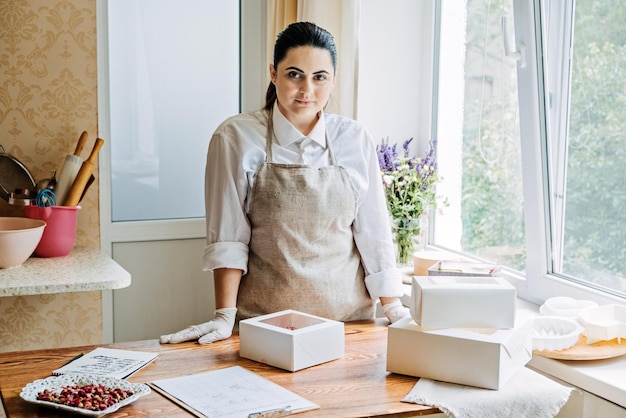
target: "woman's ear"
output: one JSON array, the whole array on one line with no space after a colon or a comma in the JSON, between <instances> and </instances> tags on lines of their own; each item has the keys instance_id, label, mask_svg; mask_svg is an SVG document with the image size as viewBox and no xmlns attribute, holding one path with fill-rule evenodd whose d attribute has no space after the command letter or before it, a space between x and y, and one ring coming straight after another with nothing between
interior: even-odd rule
<instances>
[{"instance_id":1,"label":"woman's ear","mask_svg":"<svg viewBox=\"0 0 626 418\"><path fill-rule=\"evenodd\" d=\"M270 64L269 66L269 70L270 74L271 82L275 84L276 80L276 75L277 77L276 70L273 64Z\"/></svg>"}]
</instances>

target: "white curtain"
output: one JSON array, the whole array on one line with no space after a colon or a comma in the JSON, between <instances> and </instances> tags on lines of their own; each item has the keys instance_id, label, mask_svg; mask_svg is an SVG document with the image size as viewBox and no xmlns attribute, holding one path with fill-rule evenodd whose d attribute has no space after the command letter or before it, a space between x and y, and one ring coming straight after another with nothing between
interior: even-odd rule
<instances>
[{"instance_id":1,"label":"white curtain","mask_svg":"<svg viewBox=\"0 0 626 418\"><path fill-rule=\"evenodd\" d=\"M327 30L333 34L337 48L337 76L335 88L327 106L327 111L340 114L352 118L356 118L357 112L358 54L360 8L358 0L268 0L268 63L273 62L273 47L277 34L284 29L287 25L296 21L310 21Z\"/></svg>"}]
</instances>

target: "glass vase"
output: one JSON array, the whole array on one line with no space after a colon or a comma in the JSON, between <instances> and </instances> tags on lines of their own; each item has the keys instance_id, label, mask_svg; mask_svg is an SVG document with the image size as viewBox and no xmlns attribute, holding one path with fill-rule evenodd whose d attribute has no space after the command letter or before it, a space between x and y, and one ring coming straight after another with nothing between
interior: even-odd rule
<instances>
[{"instance_id":1,"label":"glass vase","mask_svg":"<svg viewBox=\"0 0 626 418\"><path fill-rule=\"evenodd\" d=\"M414 251L416 252L425 250L428 243L428 238L429 218L427 214L423 213L418 217L419 223L419 233L415 238L414 247Z\"/></svg>"},{"instance_id":2,"label":"glass vase","mask_svg":"<svg viewBox=\"0 0 626 418\"><path fill-rule=\"evenodd\" d=\"M418 249L418 244L425 247L425 230L427 223L427 218L425 223L423 219L426 216L421 216L417 218L407 219L394 219L392 223L392 231L396 254L396 263L398 267L404 267L413 265L413 254Z\"/></svg>"}]
</instances>

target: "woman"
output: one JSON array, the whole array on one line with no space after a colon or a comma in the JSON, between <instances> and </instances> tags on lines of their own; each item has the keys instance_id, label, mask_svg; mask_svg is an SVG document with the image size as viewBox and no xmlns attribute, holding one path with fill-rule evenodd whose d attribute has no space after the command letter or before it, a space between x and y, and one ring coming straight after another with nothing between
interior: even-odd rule
<instances>
[{"instance_id":1,"label":"woman","mask_svg":"<svg viewBox=\"0 0 626 418\"><path fill-rule=\"evenodd\" d=\"M379 299L388 318L393 322L408 314L398 298L403 292L400 272L396 268L386 205L374 143L364 128L354 120L323 112L334 86L337 54L332 34L311 23L299 22L290 25L278 35L274 48L274 58L270 68L271 81L266 94L266 104L262 110L231 117L219 126L211 139L207 157L205 190L207 231L207 243L203 259L203 268L214 272L216 312L214 320L161 337L161 343L175 343L199 338L200 344L230 338L236 317L240 319L291 309L341 321L373 318L375 300Z\"/></svg>"}]
</instances>

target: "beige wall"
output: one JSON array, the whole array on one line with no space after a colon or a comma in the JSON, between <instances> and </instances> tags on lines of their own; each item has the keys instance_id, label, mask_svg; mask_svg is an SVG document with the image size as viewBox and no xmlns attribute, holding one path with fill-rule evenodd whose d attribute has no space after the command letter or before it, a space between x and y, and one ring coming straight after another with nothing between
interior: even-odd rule
<instances>
[{"instance_id":1,"label":"beige wall","mask_svg":"<svg viewBox=\"0 0 626 418\"><path fill-rule=\"evenodd\" d=\"M72 154L81 131L89 132L89 139L81 157L87 158L97 135L97 57L96 34L96 0L0 0L0 143L8 153L20 160L28 169L36 181L49 177L54 169L60 171L67 154ZM82 292L65 294L18 297L0 297L0 352L45 347L100 343L102 339L102 312L100 292ZM98 186L98 173L96 168L96 180L81 203L78 219L77 245L95 247L100 246ZM0 216L23 216L22 210L0 199Z\"/></svg>"}]
</instances>

